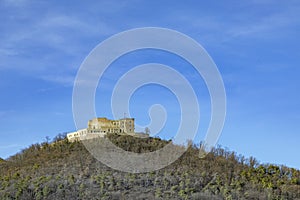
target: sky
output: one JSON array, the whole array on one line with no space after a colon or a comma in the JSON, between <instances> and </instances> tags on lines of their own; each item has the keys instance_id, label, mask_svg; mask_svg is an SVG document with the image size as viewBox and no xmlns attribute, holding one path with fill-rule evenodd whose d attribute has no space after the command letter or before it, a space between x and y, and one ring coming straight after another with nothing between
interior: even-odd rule
<instances>
[{"instance_id":1,"label":"sky","mask_svg":"<svg viewBox=\"0 0 300 200\"><path fill-rule=\"evenodd\" d=\"M127 1L60 1L0 0L0 157L7 158L34 143L45 141L46 136L53 138L58 134L76 130L72 112L72 100L73 84L81 64L93 48L104 40L115 34L129 29L145 27L160 27L172 29L184 33L202 45L217 65L224 82L227 99L226 121L218 144L247 157L253 156L263 163L281 164L300 169L299 151L300 133L300 93L300 66L300 2L296 0L284 1L259 0L239 1ZM97 115L111 118L110 103L111 91L119 78L127 71L138 65L151 62L163 63L172 66L187 78L191 82L199 100L201 116L199 130L195 142L201 141L207 128L210 117L210 103L209 94L203 81L186 61L166 52L154 50L145 50L130 53L121 57L110 66L99 82L95 98ZM176 130L180 121L180 110L175 96L166 88L156 85L148 85L137 90L130 100L130 115L136 118L136 123L145 126L149 123L148 109L151 105L159 103L165 106L168 116L165 126L157 136L164 138L173 137L170 133Z\"/></svg>"}]
</instances>

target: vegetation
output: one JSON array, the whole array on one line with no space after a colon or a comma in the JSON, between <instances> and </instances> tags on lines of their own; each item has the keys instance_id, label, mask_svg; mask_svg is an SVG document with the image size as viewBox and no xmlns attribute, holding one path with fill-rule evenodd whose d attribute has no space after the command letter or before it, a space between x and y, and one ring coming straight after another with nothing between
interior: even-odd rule
<instances>
[{"instance_id":1,"label":"vegetation","mask_svg":"<svg viewBox=\"0 0 300 200\"><path fill-rule=\"evenodd\" d=\"M256 159L252 158L247 159L242 156L219 147L214 149L203 158L199 158L199 149L196 145L192 145L183 156L170 166L154 172L135 174L126 173L113 170L95 160L89 153L81 142L70 143L63 135L58 135L51 144L48 140L40 144L34 144L3 162L0 161L0 199L300 199L300 171L292 168L268 164L259 164ZM110 140L122 148L130 151L141 152L149 152L162 147L169 142L155 138L142 139L124 135L109 135Z\"/></svg>"}]
</instances>

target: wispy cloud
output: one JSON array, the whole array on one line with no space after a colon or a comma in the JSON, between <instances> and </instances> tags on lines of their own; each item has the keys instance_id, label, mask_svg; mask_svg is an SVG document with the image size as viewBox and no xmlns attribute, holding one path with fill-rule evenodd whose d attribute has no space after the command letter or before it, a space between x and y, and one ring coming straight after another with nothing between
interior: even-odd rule
<instances>
[{"instance_id":1,"label":"wispy cloud","mask_svg":"<svg viewBox=\"0 0 300 200\"><path fill-rule=\"evenodd\" d=\"M0 50L0 54L6 56L14 56L18 55L18 52L13 49L5 48L1 49Z\"/></svg>"},{"instance_id":2,"label":"wispy cloud","mask_svg":"<svg viewBox=\"0 0 300 200\"><path fill-rule=\"evenodd\" d=\"M16 144L10 144L8 145L0 145L0 149L2 150L5 149L18 148L22 147L22 145Z\"/></svg>"},{"instance_id":3,"label":"wispy cloud","mask_svg":"<svg viewBox=\"0 0 300 200\"><path fill-rule=\"evenodd\" d=\"M69 16L62 13L49 12L47 13L41 13L39 9L33 10L30 6L28 9L21 9L19 13L9 13L6 15L2 14L2 16L6 22L0 25L1 32L0 36L2 39L0 46L1 59L0 66L1 70L33 71L42 69L45 70L53 70L53 60L60 65L64 65L68 62L73 62L77 58L82 58L97 44L85 43L81 41L91 41L98 38L99 42L105 36L109 35L116 32L114 28L103 20L81 18L73 15ZM32 13L28 11L32 9Z\"/></svg>"},{"instance_id":4,"label":"wispy cloud","mask_svg":"<svg viewBox=\"0 0 300 200\"><path fill-rule=\"evenodd\" d=\"M299 13L300 8L299 6L297 7L289 8L280 13L275 13L268 16L262 16L261 18L248 22L250 23L241 24L237 26L232 27L227 33L233 37L253 37L268 38L270 39L275 37L279 35L275 34L271 34L275 31L285 31L284 27L285 28L289 26L294 26L300 22L300 20L297 16L297 13Z\"/></svg>"},{"instance_id":5,"label":"wispy cloud","mask_svg":"<svg viewBox=\"0 0 300 200\"><path fill-rule=\"evenodd\" d=\"M28 3L30 3L30 1L28 0L3 0L3 3L8 6L15 6L20 7L18 6L23 6Z\"/></svg>"},{"instance_id":6,"label":"wispy cloud","mask_svg":"<svg viewBox=\"0 0 300 200\"><path fill-rule=\"evenodd\" d=\"M277 5L272 1L267 0L265 1L258 1L254 0L246 3L245 2L234 5L230 14L227 10L226 16L223 12L218 15L211 15L191 12L184 15L176 16L177 22L177 24L189 24L187 31L191 33L195 37L207 43L205 44L216 44L217 41L220 46L220 41L224 42L228 42L238 38L247 39L251 39L255 38L272 40L281 37L283 32L294 30L297 30L290 27L297 27L300 21L299 15L300 9L300 5L299 1L291 1L288 3L284 2L284 7L278 1ZM174 11L169 18L174 18L178 13ZM253 7L257 7L257 9L253 9Z\"/></svg>"},{"instance_id":7,"label":"wispy cloud","mask_svg":"<svg viewBox=\"0 0 300 200\"><path fill-rule=\"evenodd\" d=\"M0 110L0 119L14 112L14 110Z\"/></svg>"},{"instance_id":8,"label":"wispy cloud","mask_svg":"<svg viewBox=\"0 0 300 200\"><path fill-rule=\"evenodd\" d=\"M68 75L45 75L39 78L43 79L42 80L51 82L56 83L62 85L66 87L71 86L73 86L75 78L74 76Z\"/></svg>"}]
</instances>

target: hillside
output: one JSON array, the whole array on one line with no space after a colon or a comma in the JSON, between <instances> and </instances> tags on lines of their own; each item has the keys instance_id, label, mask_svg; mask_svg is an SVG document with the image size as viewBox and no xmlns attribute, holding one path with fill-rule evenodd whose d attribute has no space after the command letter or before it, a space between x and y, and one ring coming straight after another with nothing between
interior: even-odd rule
<instances>
[{"instance_id":1,"label":"hillside","mask_svg":"<svg viewBox=\"0 0 300 200\"><path fill-rule=\"evenodd\" d=\"M5 162L0 162L0 199L300 199L300 171L285 166L267 165L260 164L253 158L248 159L219 147L208 153L206 157L201 159L198 157L199 149L195 146L190 147L186 153L172 165L158 171L138 174L133 174L116 171L102 164L94 159L80 142L69 143L64 136L59 134L52 143L34 144L11 157ZM136 152L149 152L162 147L169 142L155 138L142 139L123 135L109 135L110 140L122 148Z\"/></svg>"}]
</instances>

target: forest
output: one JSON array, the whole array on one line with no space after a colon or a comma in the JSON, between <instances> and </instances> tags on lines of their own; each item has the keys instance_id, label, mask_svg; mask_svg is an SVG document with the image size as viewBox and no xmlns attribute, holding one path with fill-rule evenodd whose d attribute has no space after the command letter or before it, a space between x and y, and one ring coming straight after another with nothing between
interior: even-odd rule
<instances>
[{"instance_id":1,"label":"forest","mask_svg":"<svg viewBox=\"0 0 300 200\"><path fill-rule=\"evenodd\" d=\"M203 158L199 158L199 145L192 144L180 158L172 164L162 169L146 173L127 173L113 170L95 159L80 141L70 143L66 138L66 134L59 134L51 142L48 138L45 142L34 144L5 160L0 159L0 199L7 199L82 199L180 199L278 199L300 199L300 171L296 169L274 164L261 164L254 157L247 158L225 148L219 146L213 149ZM120 148L139 153L150 152L159 149L170 142L159 138L140 138L124 135L111 134L106 137Z\"/></svg>"}]
</instances>

